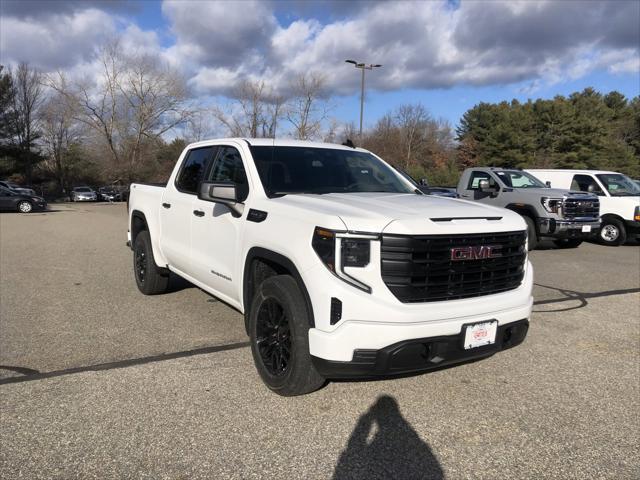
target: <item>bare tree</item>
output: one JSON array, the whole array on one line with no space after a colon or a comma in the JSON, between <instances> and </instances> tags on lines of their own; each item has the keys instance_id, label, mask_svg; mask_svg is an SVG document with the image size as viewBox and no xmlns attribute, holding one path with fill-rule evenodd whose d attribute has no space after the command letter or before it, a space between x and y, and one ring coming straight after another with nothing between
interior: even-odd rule
<instances>
[{"instance_id":1,"label":"bare tree","mask_svg":"<svg viewBox=\"0 0 640 480\"><path fill-rule=\"evenodd\" d=\"M256 81L244 80L233 93L234 102L227 111L219 107L214 110L214 115L226 128L232 136L245 136L254 138L261 137L275 137L278 124L283 115L285 98L277 95L260 80Z\"/></svg>"},{"instance_id":2,"label":"bare tree","mask_svg":"<svg viewBox=\"0 0 640 480\"><path fill-rule=\"evenodd\" d=\"M40 135L40 109L44 100L44 90L41 80L42 78L40 72L29 67L27 63L18 64L13 80L13 105L14 125L17 145L21 153L20 158L28 184L32 182L33 166L38 156L33 152L34 143Z\"/></svg>"},{"instance_id":3,"label":"bare tree","mask_svg":"<svg viewBox=\"0 0 640 480\"><path fill-rule=\"evenodd\" d=\"M161 64L158 59L143 55L127 56L122 53L118 41L107 44L100 52L99 57L101 68L98 78L83 81L69 82L62 73L49 80L48 84L75 104L78 119L90 127L107 146L116 171L111 174L117 177L124 175L131 181L140 169L147 150L152 147L163 134L186 121L194 111L188 101L188 93L185 80L174 70Z\"/></svg>"},{"instance_id":4,"label":"bare tree","mask_svg":"<svg viewBox=\"0 0 640 480\"><path fill-rule=\"evenodd\" d=\"M325 98L324 91L325 81L322 75L315 73L299 75L291 86L292 94L292 98L288 105L286 117L294 128L293 134L296 139L306 140L319 137L322 129L322 122L326 119L329 108Z\"/></svg>"},{"instance_id":5,"label":"bare tree","mask_svg":"<svg viewBox=\"0 0 640 480\"><path fill-rule=\"evenodd\" d=\"M416 156L425 142L424 131L430 119L430 117L425 107L421 104L406 104L401 106L396 110L395 119L397 123L400 140L400 146L402 150L404 158L404 168L409 169L410 165L416 160Z\"/></svg>"},{"instance_id":6,"label":"bare tree","mask_svg":"<svg viewBox=\"0 0 640 480\"><path fill-rule=\"evenodd\" d=\"M53 174L62 193L69 188L71 170L75 165L78 155L74 155L73 148L78 146L83 139L83 126L75 118L74 105L63 95L56 93L42 106L42 137L46 150L45 165Z\"/></svg>"}]
</instances>

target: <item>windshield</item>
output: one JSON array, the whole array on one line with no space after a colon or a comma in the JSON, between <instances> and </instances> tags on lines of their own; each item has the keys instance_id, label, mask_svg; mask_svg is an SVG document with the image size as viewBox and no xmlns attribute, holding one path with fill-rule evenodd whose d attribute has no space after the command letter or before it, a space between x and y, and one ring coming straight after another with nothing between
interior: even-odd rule
<instances>
[{"instance_id":1,"label":"windshield","mask_svg":"<svg viewBox=\"0 0 640 480\"><path fill-rule=\"evenodd\" d=\"M523 171L498 171L496 173L504 184L508 187L515 188L546 188L546 185L535 177Z\"/></svg>"},{"instance_id":2,"label":"windshield","mask_svg":"<svg viewBox=\"0 0 640 480\"><path fill-rule=\"evenodd\" d=\"M309 193L313 194L377 192L406 193L415 193L415 190L408 185L388 166L371 154L354 150L347 150L327 148L271 146L252 146L251 151L263 185L268 196L292 193Z\"/></svg>"},{"instance_id":3,"label":"windshield","mask_svg":"<svg viewBox=\"0 0 640 480\"><path fill-rule=\"evenodd\" d=\"M74 191L81 192L91 192L92 190L88 187L78 187L74 189L76 190Z\"/></svg>"},{"instance_id":4,"label":"windshield","mask_svg":"<svg viewBox=\"0 0 640 480\"><path fill-rule=\"evenodd\" d=\"M640 187L636 184L627 176L620 174L596 174L598 178L607 190L611 196L640 196Z\"/></svg>"}]
</instances>

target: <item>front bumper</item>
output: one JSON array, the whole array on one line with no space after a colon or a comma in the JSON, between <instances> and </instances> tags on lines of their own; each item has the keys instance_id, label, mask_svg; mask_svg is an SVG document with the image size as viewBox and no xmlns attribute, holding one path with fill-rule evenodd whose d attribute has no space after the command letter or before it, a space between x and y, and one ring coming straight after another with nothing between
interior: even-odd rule
<instances>
[{"instance_id":1,"label":"front bumper","mask_svg":"<svg viewBox=\"0 0 640 480\"><path fill-rule=\"evenodd\" d=\"M529 323L527 319L505 324L498 327L495 344L467 350L463 349L463 329L459 334L453 335L415 339L402 341L378 350L370 349L355 349L352 360L344 362L327 360L313 356L312 360L315 368L323 377L332 379L347 378L368 378L398 375L427 371L488 357L498 352L518 345L523 342L528 331Z\"/></svg>"},{"instance_id":2,"label":"front bumper","mask_svg":"<svg viewBox=\"0 0 640 480\"><path fill-rule=\"evenodd\" d=\"M558 238L587 239L593 237L598 234L601 224L600 220L558 220L551 218L542 218L538 220L539 232L541 236ZM589 231L583 231L583 227L588 227Z\"/></svg>"},{"instance_id":3,"label":"front bumper","mask_svg":"<svg viewBox=\"0 0 640 480\"><path fill-rule=\"evenodd\" d=\"M90 197L80 196L76 196L74 200L79 202L82 201L97 201L97 197Z\"/></svg>"}]
</instances>

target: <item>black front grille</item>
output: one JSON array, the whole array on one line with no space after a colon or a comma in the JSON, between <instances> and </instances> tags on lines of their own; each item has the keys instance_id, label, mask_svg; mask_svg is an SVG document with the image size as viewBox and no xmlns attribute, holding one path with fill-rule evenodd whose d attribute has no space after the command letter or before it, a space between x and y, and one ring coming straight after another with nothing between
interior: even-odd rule
<instances>
[{"instance_id":1,"label":"black front grille","mask_svg":"<svg viewBox=\"0 0 640 480\"><path fill-rule=\"evenodd\" d=\"M381 246L381 268L383 281L395 296L402 302L429 302L474 297L502 292L517 288L523 280L526 254L525 242L526 236L525 232L481 233L480 234L412 236L398 235L383 235ZM452 260L452 249L460 247L496 246L495 251L500 255L493 258Z\"/></svg>"},{"instance_id":2,"label":"black front grille","mask_svg":"<svg viewBox=\"0 0 640 480\"><path fill-rule=\"evenodd\" d=\"M570 197L564 199L562 209L564 218L599 218L599 201L597 198L593 199L586 199L578 197Z\"/></svg>"}]
</instances>

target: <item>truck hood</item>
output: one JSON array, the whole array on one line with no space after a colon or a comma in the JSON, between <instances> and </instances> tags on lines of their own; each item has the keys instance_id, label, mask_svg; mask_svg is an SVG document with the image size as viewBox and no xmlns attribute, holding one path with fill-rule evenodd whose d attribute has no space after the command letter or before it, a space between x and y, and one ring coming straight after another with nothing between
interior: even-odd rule
<instances>
[{"instance_id":1,"label":"truck hood","mask_svg":"<svg viewBox=\"0 0 640 480\"><path fill-rule=\"evenodd\" d=\"M592 196L596 197L596 195L591 193L555 188L514 188L514 192L519 192L538 195L541 197L560 198L566 195Z\"/></svg>"},{"instance_id":2,"label":"truck hood","mask_svg":"<svg viewBox=\"0 0 640 480\"><path fill-rule=\"evenodd\" d=\"M307 194L291 194L276 200L291 207L323 215L334 215L340 218L347 230L359 232L413 234L445 234L524 230L526 226L520 216L508 210L484 205L464 200L442 197L412 194L376 193L336 193L319 195Z\"/></svg>"}]
</instances>

